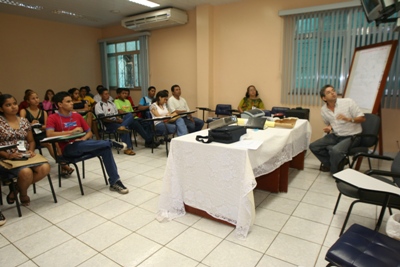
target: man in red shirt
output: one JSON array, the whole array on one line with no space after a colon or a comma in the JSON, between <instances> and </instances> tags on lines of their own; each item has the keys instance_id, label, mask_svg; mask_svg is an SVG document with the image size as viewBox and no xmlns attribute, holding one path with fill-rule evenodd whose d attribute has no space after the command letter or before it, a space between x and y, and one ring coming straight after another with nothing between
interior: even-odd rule
<instances>
[{"instance_id":1,"label":"man in red shirt","mask_svg":"<svg viewBox=\"0 0 400 267\"><path fill-rule=\"evenodd\" d=\"M111 149L113 146L122 150L126 144L108 140L91 140L92 134L88 125L81 115L73 111L73 103L70 95L66 92L60 92L53 96L53 102L58 106L58 112L49 116L46 125L46 133L48 137L60 136L85 132L87 134L80 138L63 142L59 142L60 149L65 157L79 157L85 154L94 154L102 157L109 179L111 191L115 191L121 194L127 194L129 191L122 183L120 179Z\"/></svg>"}]
</instances>

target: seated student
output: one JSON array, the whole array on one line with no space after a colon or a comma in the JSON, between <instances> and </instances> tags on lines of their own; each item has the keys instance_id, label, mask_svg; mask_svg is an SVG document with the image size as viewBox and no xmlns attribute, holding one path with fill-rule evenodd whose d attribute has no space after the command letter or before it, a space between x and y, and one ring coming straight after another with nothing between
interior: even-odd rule
<instances>
[{"instance_id":1,"label":"seated student","mask_svg":"<svg viewBox=\"0 0 400 267\"><path fill-rule=\"evenodd\" d=\"M31 127L34 127L35 124L39 124L42 126L39 128L33 128L33 135L35 142L36 147L42 146L47 148L51 156L55 159L55 156L52 145L49 143L45 143L41 144L39 140L46 138L46 124L48 116L44 110L39 109L39 98L36 92L32 91L27 93L26 98L29 105L26 109L22 109L20 112L20 117L25 118L31 123ZM71 174L75 170L67 165L62 165L62 175L67 176Z\"/></svg>"},{"instance_id":2,"label":"seated student","mask_svg":"<svg viewBox=\"0 0 400 267\"><path fill-rule=\"evenodd\" d=\"M133 155L137 154L133 151L133 147L130 133L129 126L131 126L133 122L133 118L129 113L129 116L124 116L123 119L119 116L107 118L101 120L105 127L109 130L114 131L120 131L121 140L127 145L127 149L123 153L127 155ZM95 112L98 118L106 116L110 116L119 114L118 110L114 103L109 100L109 94L108 89L104 88L100 88L99 92L102 98L95 106Z\"/></svg>"},{"instance_id":3,"label":"seated student","mask_svg":"<svg viewBox=\"0 0 400 267\"><path fill-rule=\"evenodd\" d=\"M97 140L101 140L98 130L97 122L95 120L94 115L89 107L89 106L86 101L80 98L79 91L77 88L71 88L68 92L72 98L73 106L74 111L75 111L81 114L91 128L91 129L95 136Z\"/></svg>"},{"instance_id":4,"label":"seated student","mask_svg":"<svg viewBox=\"0 0 400 267\"><path fill-rule=\"evenodd\" d=\"M52 101L52 98L54 95L55 94L53 90L49 89L47 89L45 95L44 99L42 102L42 109L47 112L47 115L51 115L54 111L56 108Z\"/></svg>"},{"instance_id":5,"label":"seated student","mask_svg":"<svg viewBox=\"0 0 400 267\"><path fill-rule=\"evenodd\" d=\"M66 92L58 92L53 98L54 103L57 105L59 112L49 116L46 127L46 132L48 137L52 137L85 132L86 134L81 138L64 142L58 142L62 153L66 157L80 157L88 153L97 155L102 157L106 171L109 177L110 189L111 191L115 191L121 194L126 194L130 191L121 182L111 148L113 146L119 149L123 149L125 144L108 140L91 140L92 134L88 125L81 115L73 111L73 104L70 95Z\"/></svg>"},{"instance_id":6,"label":"seated student","mask_svg":"<svg viewBox=\"0 0 400 267\"><path fill-rule=\"evenodd\" d=\"M160 144L153 142L153 135L150 124L148 122L144 122L141 118L137 118L134 114L128 114L124 116L130 116L134 118L129 127L137 132L145 141L145 147L151 147L155 148ZM129 89L121 88L117 89L118 98L113 101L118 110L118 113L121 114L129 113L134 111L131 105L130 101L127 100L128 93Z\"/></svg>"},{"instance_id":7,"label":"seated student","mask_svg":"<svg viewBox=\"0 0 400 267\"><path fill-rule=\"evenodd\" d=\"M35 143L30 124L27 119L18 116L18 107L16 99L12 96L8 94L0 95L0 146L11 145L21 143L18 148L14 148L4 151L0 151L0 159L21 159L24 154L28 157L35 157ZM30 199L27 191L30 185L36 183L49 174L50 170L50 165L47 163L38 163L15 168L10 170L6 170L0 167L0 172L5 173L9 173L13 177L17 177L17 190L19 194L19 198L22 205L26 206L30 206ZM10 186L10 192L6 198L8 204L13 204L17 197L11 189Z\"/></svg>"},{"instance_id":8,"label":"seated student","mask_svg":"<svg viewBox=\"0 0 400 267\"><path fill-rule=\"evenodd\" d=\"M162 135L169 134L173 134L176 132L178 137L184 135L188 133L185 123L182 118L178 118L174 123L167 123L170 120L165 120L166 123L164 124L163 121L154 121L155 128L158 134ZM169 113L168 109L166 104L168 100L168 90L162 90L156 94L154 102L150 107L150 110L153 118L160 118L168 116L174 116L178 114L174 113Z\"/></svg>"},{"instance_id":9,"label":"seated student","mask_svg":"<svg viewBox=\"0 0 400 267\"><path fill-rule=\"evenodd\" d=\"M85 100L89 107L92 112L94 109L94 105L95 107L96 102L92 97L87 94L88 92L87 90L88 86L84 86L79 89L79 96L81 100Z\"/></svg>"},{"instance_id":10,"label":"seated student","mask_svg":"<svg viewBox=\"0 0 400 267\"><path fill-rule=\"evenodd\" d=\"M240 102L238 108L239 112L242 113L245 111L252 110L250 109L257 108L262 110L265 109L263 102L258 96L259 95L257 90L254 85L250 85L247 89L245 96Z\"/></svg>"},{"instance_id":11,"label":"seated student","mask_svg":"<svg viewBox=\"0 0 400 267\"><path fill-rule=\"evenodd\" d=\"M141 98L139 103L138 110L143 112L140 114L144 114L141 116L146 119L148 119L152 117L149 109L150 105L151 105L156 93L156 89L154 86L150 86L148 89L148 96L145 96Z\"/></svg>"},{"instance_id":12,"label":"seated student","mask_svg":"<svg viewBox=\"0 0 400 267\"><path fill-rule=\"evenodd\" d=\"M101 100L101 96L99 92L100 89L104 88L103 85L98 85L96 88L97 94L93 96L93 99L97 102L95 103L99 103ZM109 100L113 102L114 100L115 99L111 96L109 96Z\"/></svg>"},{"instance_id":13,"label":"seated student","mask_svg":"<svg viewBox=\"0 0 400 267\"><path fill-rule=\"evenodd\" d=\"M190 110L186 101L182 96L181 98L181 89L179 85L173 85L171 88L172 95L168 100L168 108L170 112L171 113L175 113L174 112L178 114L190 111ZM193 115L189 114L185 116L184 115L183 119L187 127L189 133L190 133L201 130L204 124L204 121L192 116Z\"/></svg>"},{"instance_id":14,"label":"seated student","mask_svg":"<svg viewBox=\"0 0 400 267\"><path fill-rule=\"evenodd\" d=\"M19 107L19 111L21 111L23 109L27 108L29 105L26 99L26 95L30 92L34 90L30 89L26 89L24 93L24 97L23 101L20 102Z\"/></svg>"}]
</instances>

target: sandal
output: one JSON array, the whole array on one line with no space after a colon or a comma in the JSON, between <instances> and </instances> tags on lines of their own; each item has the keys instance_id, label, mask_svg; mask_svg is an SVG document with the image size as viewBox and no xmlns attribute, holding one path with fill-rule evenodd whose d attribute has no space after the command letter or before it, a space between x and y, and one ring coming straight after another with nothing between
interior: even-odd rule
<instances>
[{"instance_id":1,"label":"sandal","mask_svg":"<svg viewBox=\"0 0 400 267\"><path fill-rule=\"evenodd\" d=\"M124 149L124 154L129 155L136 155L136 153L131 149L126 149L125 151Z\"/></svg>"},{"instance_id":2,"label":"sandal","mask_svg":"<svg viewBox=\"0 0 400 267\"><path fill-rule=\"evenodd\" d=\"M6 196L6 200L8 204L14 204L16 196L15 196L13 191L12 188L11 183L9 186L10 190L9 194ZM15 189L17 192L18 195L18 188L16 184L14 185L15 187Z\"/></svg>"},{"instance_id":3,"label":"sandal","mask_svg":"<svg viewBox=\"0 0 400 267\"><path fill-rule=\"evenodd\" d=\"M67 165L62 165L61 176L65 177L69 177L74 171L75 170Z\"/></svg>"},{"instance_id":4,"label":"sandal","mask_svg":"<svg viewBox=\"0 0 400 267\"><path fill-rule=\"evenodd\" d=\"M20 195L20 201L22 206L29 206L30 204L30 197L27 195L24 196Z\"/></svg>"}]
</instances>

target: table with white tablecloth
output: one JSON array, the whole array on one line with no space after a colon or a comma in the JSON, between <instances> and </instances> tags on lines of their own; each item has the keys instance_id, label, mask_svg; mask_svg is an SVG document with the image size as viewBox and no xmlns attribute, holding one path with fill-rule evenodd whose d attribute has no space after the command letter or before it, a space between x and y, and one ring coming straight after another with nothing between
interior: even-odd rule
<instances>
[{"instance_id":1,"label":"table with white tablecloth","mask_svg":"<svg viewBox=\"0 0 400 267\"><path fill-rule=\"evenodd\" d=\"M208 145L195 140L197 135L208 135L208 129L172 139L161 191L158 216L159 220L176 218L185 215L185 204L189 206L206 212L213 217L229 223L235 225L238 236L245 237L253 223L255 215L253 191L257 184L256 178L271 173L308 148L311 132L310 123L306 120L297 120L294 129L278 128L269 128L265 130L258 130L248 129L244 139L251 140L259 140L263 141L258 149L252 150L238 146L238 143L226 144L213 142Z\"/></svg>"}]
</instances>

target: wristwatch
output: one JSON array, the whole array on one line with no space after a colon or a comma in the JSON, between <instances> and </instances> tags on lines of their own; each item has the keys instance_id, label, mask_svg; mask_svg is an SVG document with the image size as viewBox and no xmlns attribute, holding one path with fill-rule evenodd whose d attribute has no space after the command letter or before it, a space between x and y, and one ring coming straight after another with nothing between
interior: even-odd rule
<instances>
[{"instance_id":1,"label":"wristwatch","mask_svg":"<svg viewBox=\"0 0 400 267\"><path fill-rule=\"evenodd\" d=\"M351 120L352 124L353 123L355 122L353 117Z\"/></svg>"}]
</instances>

